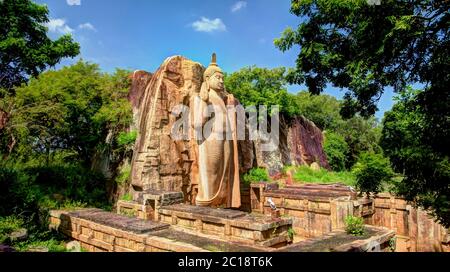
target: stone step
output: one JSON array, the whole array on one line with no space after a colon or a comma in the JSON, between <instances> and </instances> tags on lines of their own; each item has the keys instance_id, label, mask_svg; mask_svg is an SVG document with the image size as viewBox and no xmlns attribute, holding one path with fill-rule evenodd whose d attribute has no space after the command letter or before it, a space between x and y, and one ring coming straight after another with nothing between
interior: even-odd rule
<instances>
[{"instance_id":1,"label":"stone step","mask_svg":"<svg viewBox=\"0 0 450 272\"><path fill-rule=\"evenodd\" d=\"M169 224L162 223L149 220L141 220L136 218L132 218L114 213L108 212L98 209L86 209L88 210L83 210L71 212L67 214L72 217L88 220L100 224L107 226L137 233L146 233L160 230L169 228Z\"/></svg>"},{"instance_id":2,"label":"stone step","mask_svg":"<svg viewBox=\"0 0 450 272\"><path fill-rule=\"evenodd\" d=\"M190 213L201 217L206 216L216 217L226 219L231 219L245 216L247 213L240 211L236 210L216 208L196 206L192 205L181 204L177 204L173 205L160 207L167 211L181 212Z\"/></svg>"}]
</instances>

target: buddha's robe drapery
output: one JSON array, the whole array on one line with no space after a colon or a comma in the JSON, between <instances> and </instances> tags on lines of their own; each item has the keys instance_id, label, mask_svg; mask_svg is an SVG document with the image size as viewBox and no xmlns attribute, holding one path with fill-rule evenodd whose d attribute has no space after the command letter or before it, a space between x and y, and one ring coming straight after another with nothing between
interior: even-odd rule
<instances>
[{"instance_id":1,"label":"buddha's robe drapery","mask_svg":"<svg viewBox=\"0 0 450 272\"><path fill-rule=\"evenodd\" d=\"M196 204L200 206L219 206L239 208L241 204L240 199L239 170L238 165L237 147L236 126L236 114L228 111L224 99L215 91L211 89L209 92L209 100L206 102L199 98L195 99L193 111L194 125L194 129L202 132L203 139L198 139L198 152L197 156L198 174L198 193L196 199ZM208 117L207 110L208 105L214 108L213 117ZM234 107L234 101L228 101L227 104L232 103Z\"/></svg>"}]
</instances>

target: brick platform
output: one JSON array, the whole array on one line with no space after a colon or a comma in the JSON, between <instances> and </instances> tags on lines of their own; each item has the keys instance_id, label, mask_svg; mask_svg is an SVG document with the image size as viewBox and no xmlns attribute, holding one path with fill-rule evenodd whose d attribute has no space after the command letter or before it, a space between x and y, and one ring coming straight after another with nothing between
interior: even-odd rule
<instances>
[{"instance_id":1,"label":"brick platform","mask_svg":"<svg viewBox=\"0 0 450 272\"><path fill-rule=\"evenodd\" d=\"M225 240L268 247L277 247L285 245L289 242L288 230L292 225L292 219L286 218L273 219L269 216L248 214L240 211L220 209L187 205L181 204L166 206L159 208L159 213L161 222L168 223L192 233L196 233L209 235L213 235Z\"/></svg>"},{"instance_id":2,"label":"brick platform","mask_svg":"<svg viewBox=\"0 0 450 272\"><path fill-rule=\"evenodd\" d=\"M282 216L288 216L293 218L293 229L298 237L305 238L319 237L332 231L340 229L345 226L345 220L346 216L351 215L359 216L365 218L365 223L370 224L371 216L374 212L373 204L371 200L357 199L356 193L351 187L341 184L313 184L289 185L283 188L279 188L277 184L269 183L259 183L251 185L252 195L252 212L259 212L265 214L270 214L272 210L267 202L270 197L279 210Z\"/></svg>"},{"instance_id":3,"label":"brick platform","mask_svg":"<svg viewBox=\"0 0 450 272\"><path fill-rule=\"evenodd\" d=\"M390 242L395 233L384 228L365 226L369 230L364 237L349 236L342 230L333 232L318 238L313 238L277 249L269 247L256 246L210 238L204 235L192 234L177 230L167 224L122 216L116 214L95 209L83 209L75 211L51 211L50 227L57 230L73 239L78 240L84 249L93 252L220 252L251 252L296 251L303 252L326 251L390 251L392 246ZM241 220L247 216L240 216Z\"/></svg>"},{"instance_id":4,"label":"brick platform","mask_svg":"<svg viewBox=\"0 0 450 272\"><path fill-rule=\"evenodd\" d=\"M214 251L251 252L266 251L271 250L264 248L223 241L200 236L193 235L172 229L170 225L149 220L143 220L119 215L95 209L84 209L75 211L50 211L50 228L55 229L73 239L79 241L84 249L91 252L103 252L107 251L112 252L209 252Z\"/></svg>"}]
</instances>

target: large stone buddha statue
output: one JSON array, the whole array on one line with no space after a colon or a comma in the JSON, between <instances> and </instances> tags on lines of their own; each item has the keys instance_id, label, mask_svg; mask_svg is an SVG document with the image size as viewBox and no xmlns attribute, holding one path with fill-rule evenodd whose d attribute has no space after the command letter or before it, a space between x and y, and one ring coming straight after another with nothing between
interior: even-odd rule
<instances>
[{"instance_id":1,"label":"large stone buddha statue","mask_svg":"<svg viewBox=\"0 0 450 272\"><path fill-rule=\"evenodd\" d=\"M196 197L196 205L202 206L223 207L230 207L237 208L241 206L240 195L239 170L237 147L236 126L236 112L233 110L236 102L232 94L227 93L224 87L223 76L221 69L217 66L215 53L213 54L211 63L204 73L202 86L200 92L195 99L193 110L194 125L198 146L197 155L198 175L196 175L198 180L198 193Z\"/></svg>"}]
</instances>

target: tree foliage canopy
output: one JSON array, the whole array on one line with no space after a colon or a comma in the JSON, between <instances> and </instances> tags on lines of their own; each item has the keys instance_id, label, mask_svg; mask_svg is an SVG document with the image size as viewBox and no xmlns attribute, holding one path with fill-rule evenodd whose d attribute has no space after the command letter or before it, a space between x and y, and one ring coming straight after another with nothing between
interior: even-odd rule
<instances>
[{"instance_id":1,"label":"tree foliage canopy","mask_svg":"<svg viewBox=\"0 0 450 272\"><path fill-rule=\"evenodd\" d=\"M320 129L325 130L334 130L338 128L343 121L339 113L341 105L341 101L332 96L324 94L318 95L314 95L306 91L302 91L296 94L295 100L298 107L299 113L315 123Z\"/></svg>"},{"instance_id":2,"label":"tree foliage canopy","mask_svg":"<svg viewBox=\"0 0 450 272\"><path fill-rule=\"evenodd\" d=\"M364 118L358 115L346 120L341 117L340 112L342 102L334 97L327 94L313 95L306 91L299 92L295 95L291 93L287 92L286 81L286 70L282 68L269 69L252 66L245 68L233 73L226 75L225 80L226 88L235 95L238 100L245 106L253 106L264 105L268 106L279 105L281 114L289 118L290 117L301 115L312 121L321 129L327 131L330 135L329 141L324 143L328 157L332 164L334 169L341 170L346 169L350 169L356 161L360 153L368 151L375 152L382 151L378 144L379 140L380 130L378 122L373 118Z\"/></svg>"},{"instance_id":3,"label":"tree foliage canopy","mask_svg":"<svg viewBox=\"0 0 450 272\"><path fill-rule=\"evenodd\" d=\"M295 69L291 70L288 76L289 83L306 84L310 92L318 95L328 83L340 88L348 88L342 113L346 116L353 116L357 111L365 116L375 114L377 103L386 86L393 86L397 92L403 89L410 83L420 82L441 90L448 89L449 77L450 37L449 33L450 5L448 1L419 0L409 1L384 1L379 5L370 5L367 0L353 0L349 1L333 0L292 0L291 12L302 19L297 29L287 28L279 39L275 39L275 45L283 52L298 44L300 48Z\"/></svg>"},{"instance_id":4,"label":"tree foliage canopy","mask_svg":"<svg viewBox=\"0 0 450 272\"><path fill-rule=\"evenodd\" d=\"M47 6L37 4L29 0L4 0L0 2L0 87L9 90L13 87L19 85L27 80L31 76L36 76L50 66L55 66L63 57L73 57L79 54L79 45L73 41L70 35L64 35L53 41L47 36L47 30L45 23L49 22L48 14L49 12Z\"/></svg>"},{"instance_id":5,"label":"tree foliage canopy","mask_svg":"<svg viewBox=\"0 0 450 272\"><path fill-rule=\"evenodd\" d=\"M323 148L326 155L329 163L333 171L341 171L346 169L346 157L349 152L349 148L343 136L330 131L325 133L325 139Z\"/></svg>"},{"instance_id":6,"label":"tree foliage canopy","mask_svg":"<svg viewBox=\"0 0 450 272\"><path fill-rule=\"evenodd\" d=\"M54 155L63 152L68 156L74 156L78 160L89 165L92 156L105 140L108 133L116 135L131 123L131 106L127 100L127 96L130 82L128 77L129 72L122 70L118 70L112 75L101 73L97 65L80 61L75 64L56 71L46 71L36 78L32 78L28 84L16 89L15 101L16 105L16 110L12 112L10 123L6 129L15 136L18 145L15 154L22 156L34 155L38 154L45 155L49 159ZM25 153L23 149L28 149Z\"/></svg>"},{"instance_id":7,"label":"tree foliage canopy","mask_svg":"<svg viewBox=\"0 0 450 272\"><path fill-rule=\"evenodd\" d=\"M434 135L447 132L447 138L449 127L442 127L437 131L430 131L430 121L424 111L423 107L418 105L417 101L423 92L408 88L396 98L397 102L394 106L392 110L386 113L383 123L383 129L381 139L381 145L386 153L390 158L395 171L405 174L405 178L399 183L398 192L403 195L409 200L414 201L426 208L431 208L438 219L446 226L450 226L450 163L448 154L449 144L449 139L443 139L438 143L435 139L431 139Z\"/></svg>"},{"instance_id":8,"label":"tree foliage canopy","mask_svg":"<svg viewBox=\"0 0 450 272\"><path fill-rule=\"evenodd\" d=\"M389 159L383 156L383 154L370 152L361 153L357 162L353 167L352 171L356 178L356 186L359 190L361 192L368 194L373 193L377 193L381 191L383 183L387 182L389 183L394 174L390 165Z\"/></svg>"},{"instance_id":9,"label":"tree foliage canopy","mask_svg":"<svg viewBox=\"0 0 450 272\"><path fill-rule=\"evenodd\" d=\"M226 75L225 80L226 89L233 93L238 100L246 107L264 105L269 108L274 105L278 105L280 112L288 116L298 115L298 108L292 98L292 95L287 92L287 83L285 77L286 72L285 68L279 68L269 69L252 66L244 68L236 72Z\"/></svg>"},{"instance_id":10,"label":"tree foliage canopy","mask_svg":"<svg viewBox=\"0 0 450 272\"><path fill-rule=\"evenodd\" d=\"M404 182L400 182L399 192L410 200L414 200L426 208L430 208L444 225L450 226L449 162L450 96L450 1L421 0L403 1L387 0L378 5L374 5L365 0L342 1L338 0L292 0L291 12L302 20L297 29L287 28L279 39L275 39L275 45L282 51L290 50L295 44L300 46L295 68L290 70L287 76L288 83L306 84L310 92L316 94L322 92L327 84L347 89L341 111L342 117L349 118L358 113L363 116L373 115L377 109L376 105L386 87L392 86L396 93L403 92L411 84L421 83L425 88L415 95L405 95L385 117L382 141L385 154L389 156L395 169L405 175Z\"/></svg>"}]
</instances>

